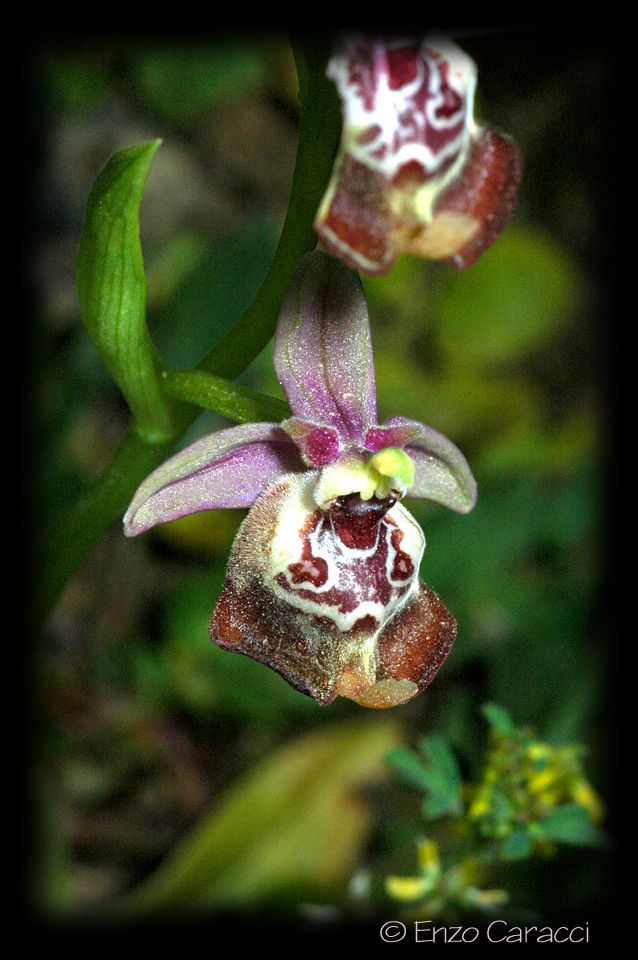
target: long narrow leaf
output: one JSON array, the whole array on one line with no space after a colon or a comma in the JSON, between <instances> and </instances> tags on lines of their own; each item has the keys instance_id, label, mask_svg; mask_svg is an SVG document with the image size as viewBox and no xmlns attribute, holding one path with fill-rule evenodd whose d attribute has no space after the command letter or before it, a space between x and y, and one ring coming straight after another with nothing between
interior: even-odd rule
<instances>
[{"instance_id":1,"label":"long narrow leaf","mask_svg":"<svg viewBox=\"0 0 638 960\"><path fill-rule=\"evenodd\" d=\"M172 433L170 405L162 394L159 378L159 366L146 324L146 281L139 232L139 210L142 193L152 159L161 141L156 140L122 149L112 157L94 183L87 202L77 261L77 290L84 323L106 366L121 390L132 412L136 429L150 443L167 439Z\"/></svg>"}]
</instances>

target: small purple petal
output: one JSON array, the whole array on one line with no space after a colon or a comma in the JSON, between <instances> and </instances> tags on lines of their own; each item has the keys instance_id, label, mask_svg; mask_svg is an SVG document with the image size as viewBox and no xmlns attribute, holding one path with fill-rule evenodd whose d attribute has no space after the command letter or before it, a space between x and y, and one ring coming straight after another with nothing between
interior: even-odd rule
<instances>
[{"instance_id":1,"label":"small purple petal","mask_svg":"<svg viewBox=\"0 0 638 960\"><path fill-rule=\"evenodd\" d=\"M376 422L376 388L367 307L358 276L334 258L318 250L305 255L294 274L279 317L274 350L275 370L295 418L315 424L334 428L345 443L360 443L366 428Z\"/></svg>"},{"instance_id":2,"label":"small purple petal","mask_svg":"<svg viewBox=\"0 0 638 960\"><path fill-rule=\"evenodd\" d=\"M372 427L366 432L364 439L364 448L372 452L376 452L388 447L405 447L411 439L420 433L421 425L413 421L401 422L401 418L395 418L383 425Z\"/></svg>"},{"instance_id":3,"label":"small purple petal","mask_svg":"<svg viewBox=\"0 0 638 960\"><path fill-rule=\"evenodd\" d=\"M340 448L339 435L335 429L331 427L318 426L295 418L291 418L282 423L282 426L293 440L300 451L305 461L309 466L318 467L325 466L337 460L341 452Z\"/></svg>"},{"instance_id":4,"label":"small purple petal","mask_svg":"<svg viewBox=\"0 0 638 960\"><path fill-rule=\"evenodd\" d=\"M242 425L222 430L202 438L172 457L146 478L139 487L124 518L124 531L127 536L135 536L154 526L190 514L211 509L247 507L251 505L270 483L287 473L302 471L304 466L296 446L280 425L266 423Z\"/></svg>"},{"instance_id":5,"label":"small purple petal","mask_svg":"<svg viewBox=\"0 0 638 960\"><path fill-rule=\"evenodd\" d=\"M402 447L415 463L415 479L406 496L431 500L460 513L469 512L475 506L477 493L475 480L465 458L458 448L446 437L432 428L408 418L397 417L386 421L377 431L369 431L367 436L372 434L372 439L378 441L381 437L380 431L388 431L387 436L396 438L393 444Z\"/></svg>"}]
</instances>

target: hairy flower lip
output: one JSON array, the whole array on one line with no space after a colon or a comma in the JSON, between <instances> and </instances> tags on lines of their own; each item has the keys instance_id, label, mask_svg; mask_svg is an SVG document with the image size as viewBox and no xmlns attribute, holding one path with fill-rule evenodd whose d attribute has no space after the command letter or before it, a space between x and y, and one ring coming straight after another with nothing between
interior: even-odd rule
<instances>
[{"instance_id":1,"label":"hairy flower lip","mask_svg":"<svg viewBox=\"0 0 638 960\"><path fill-rule=\"evenodd\" d=\"M340 39L326 72L335 83L341 100L343 119L342 139L331 177L315 217L315 230L323 247L356 271L374 276L385 274L402 252L427 259L441 260L458 269L469 267L495 241L511 216L522 173L520 152L509 138L476 124L473 115L477 70L473 60L449 39L436 35L423 39L354 36Z\"/></svg>"},{"instance_id":2,"label":"hairy flower lip","mask_svg":"<svg viewBox=\"0 0 638 960\"><path fill-rule=\"evenodd\" d=\"M371 541L350 528L354 542L335 536L329 514L311 506L311 474L282 477L259 499L241 526L234 545L223 590L210 622L210 638L223 649L240 653L271 667L296 689L314 698L323 707L341 695L369 708L385 709L407 702L427 687L448 655L456 637L456 623L433 592L418 580L418 567L424 543L419 526L399 502L385 512L384 532ZM385 550L392 549L398 579L382 577L383 591L390 591L389 602L377 595L377 577L386 567ZM345 562L347 577L336 575Z\"/></svg>"}]
</instances>

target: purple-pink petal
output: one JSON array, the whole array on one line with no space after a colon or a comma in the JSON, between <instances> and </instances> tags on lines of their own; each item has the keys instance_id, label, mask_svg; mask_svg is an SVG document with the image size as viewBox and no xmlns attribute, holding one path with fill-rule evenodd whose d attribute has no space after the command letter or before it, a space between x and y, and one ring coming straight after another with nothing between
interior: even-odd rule
<instances>
[{"instance_id":1,"label":"purple-pink petal","mask_svg":"<svg viewBox=\"0 0 638 960\"><path fill-rule=\"evenodd\" d=\"M388 420L381 426L368 431L366 438L370 443L380 443L384 438L392 442L383 445L402 447L415 463L415 476L413 485L407 490L407 496L433 501L460 513L469 512L475 505L477 493L475 479L463 454L447 437L430 427L408 418L396 417ZM380 448L368 446L369 450Z\"/></svg>"},{"instance_id":2,"label":"purple-pink petal","mask_svg":"<svg viewBox=\"0 0 638 960\"><path fill-rule=\"evenodd\" d=\"M376 422L376 387L367 306L358 275L327 254L317 249L303 258L294 274L280 313L274 348L275 371L295 418L310 423L334 428L345 445L361 443L366 428Z\"/></svg>"},{"instance_id":3,"label":"purple-pink petal","mask_svg":"<svg viewBox=\"0 0 638 960\"><path fill-rule=\"evenodd\" d=\"M156 525L174 520L189 514L212 509L248 507L272 482L285 474L305 469L298 450L288 435L278 424L254 423L228 428L202 438L169 459L146 478L139 487L124 518L124 532L129 536L135 536Z\"/></svg>"}]
</instances>

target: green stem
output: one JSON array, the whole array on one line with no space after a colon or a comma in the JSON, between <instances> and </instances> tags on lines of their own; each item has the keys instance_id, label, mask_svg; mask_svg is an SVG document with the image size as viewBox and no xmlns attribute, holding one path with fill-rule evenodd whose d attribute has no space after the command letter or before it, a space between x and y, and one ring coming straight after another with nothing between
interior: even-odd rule
<instances>
[{"instance_id":1,"label":"green stem","mask_svg":"<svg viewBox=\"0 0 638 960\"><path fill-rule=\"evenodd\" d=\"M231 420L242 423L266 421L279 422L290 416L290 410L284 401L231 383L224 378L217 377L200 370L164 372L162 376L165 392L172 397L195 405L204 409L212 410Z\"/></svg>"},{"instance_id":2,"label":"green stem","mask_svg":"<svg viewBox=\"0 0 638 960\"><path fill-rule=\"evenodd\" d=\"M313 223L316 210L331 173L341 125L339 105L334 87L325 77L326 50L294 43L294 50L300 85L299 101L301 109L297 156L288 211L273 262L256 297L228 336L215 347L199 366L210 373L234 379L265 347L274 333L278 311L297 263L302 256L316 245ZM74 574L84 558L117 518L121 517L141 480L169 455L182 433L194 420L200 410L173 401L173 435L156 443L145 441L132 427L126 434L104 476L86 492L77 503L57 518L45 541L39 563L38 597L33 606L37 623L47 616L70 577Z\"/></svg>"},{"instance_id":3,"label":"green stem","mask_svg":"<svg viewBox=\"0 0 638 960\"><path fill-rule=\"evenodd\" d=\"M37 625L48 614L65 585L89 551L108 529L115 518L123 514L130 500L131 493L150 471L171 453L174 440L150 445L131 427L121 441L105 474L86 491L80 499L58 518L41 546L38 572L40 580L31 612Z\"/></svg>"},{"instance_id":4,"label":"green stem","mask_svg":"<svg viewBox=\"0 0 638 960\"><path fill-rule=\"evenodd\" d=\"M268 343L274 334L278 313L294 270L301 256L315 247L318 241L312 224L332 169L341 131L341 117L337 94L333 85L325 76L326 51L316 46L308 47L292 42L299 80L300 121L296 162L292 180L290 201L280 240L270 268L254 300L231 331L198 366L202 370L233 380Z\"/></svg>"}]
</instances>

